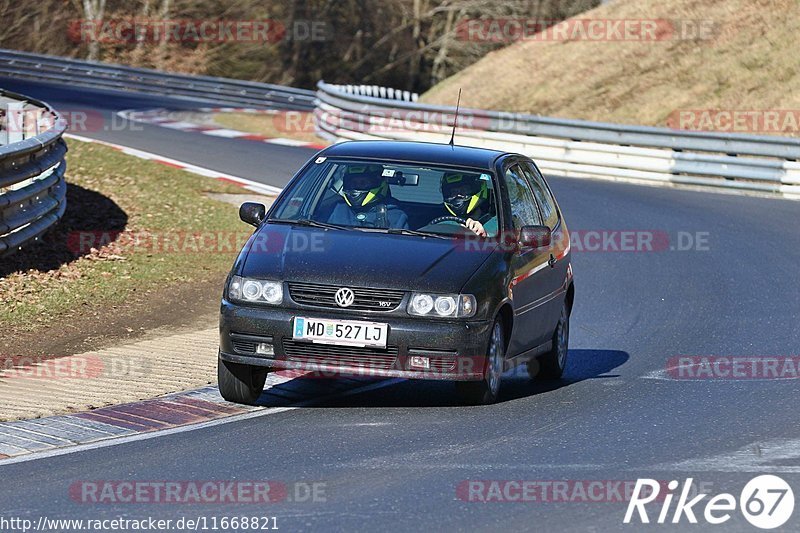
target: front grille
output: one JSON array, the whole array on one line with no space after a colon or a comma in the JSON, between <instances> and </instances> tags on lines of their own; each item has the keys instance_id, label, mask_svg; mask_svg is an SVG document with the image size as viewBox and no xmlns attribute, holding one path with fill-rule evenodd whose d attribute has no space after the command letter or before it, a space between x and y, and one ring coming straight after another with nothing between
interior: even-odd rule
<instances>
[{"instance_id":1,"label":"front grille","mask_svg":"<svg viewBox=\"0 0 800 533\"><path fill-rule=\"evenodd\" d=\"M355 367L385 370L393 368L397 359L398 351L398 346L388 346L384 349L365 347L351 347L314 343L300 342L284 338L283 345L286 360L301 363L346 367Z\"/></svg>"},{"instance_id":2,"label":"front grille","mask_svg":"<svg viewBox=\"0 0 800 533\"><path fill-rule=\"evenodd\" d=\"M353 304L345 309L352 310L367 310L390 311L396 309L400 304L405 294L402 290L349 287L353 290L355 296ZM292 282L288 284L291 299L300 304L322 307L340 309L335 300L335 293L344 286Z\"/></svg>"}]
</instances>

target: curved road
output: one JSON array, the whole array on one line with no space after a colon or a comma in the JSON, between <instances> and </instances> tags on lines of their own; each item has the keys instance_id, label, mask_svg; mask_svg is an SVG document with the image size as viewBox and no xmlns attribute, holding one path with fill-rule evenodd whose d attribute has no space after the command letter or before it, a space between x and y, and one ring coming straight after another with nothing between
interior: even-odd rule
<instances>
[{"instance_id":1,"label":"curved road","mask_svg":"<svg viewBox=\"0 0 800 533\"><path fill-rule=\"evenodd\" d=\"M627 504L616 501L585 502L573 491L567 502L470 502L456 489L468 480L569 480L571 489L593 481L651 479L682 481L689 477L711 494L731 491L737 498L745 483L757 474L776 473L800 491L800 392L795 379L673 379L665 369L673 356L800 356L800 291L797 284L800 259L800 204L790 201L594 181L551 178L552 184L572 231L590 248L597 242L588 231L638 230L669 238L669 245L658 251L575 251L576 298L568 369L562 382L545 388L515 374L504 379L500 403L487 407L458 407L450 384L404 382L318 407L299 409L156 438L0 467L2 516L82 518L216 516L277 516L280 530L543 530L606 531L620 529ZM325 482L325 501L252 505L80 504L69 498L68 487L81 480L268 480ZM142 131L81 133L279 186L314 150L214 138L141 124ZM0 80L0 86L42 98L57 107L88 107L109 115L123 108L185 107L189 104ZM755 531L737 510L725 530ZM693 529L684 516L679 526L640 525L636 529ZM668 249L686 244L688 234L701 245L682 251ZM800 510L782 529L798 530ZM654 521L661 506L648 508Z\"/></svg>"}]
</instances>

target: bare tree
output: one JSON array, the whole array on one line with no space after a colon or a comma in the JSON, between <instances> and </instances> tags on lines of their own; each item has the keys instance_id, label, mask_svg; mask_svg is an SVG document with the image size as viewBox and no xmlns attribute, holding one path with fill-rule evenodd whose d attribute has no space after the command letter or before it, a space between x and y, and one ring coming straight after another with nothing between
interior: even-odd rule
<instances>
[{"instance_id":1,"label":"bare tree","mask_svg":"<svg viewBox=\"0 0 800 533\"><path fill-rule=\"evenodd\" d=\"M82 11L84 21L90 21L100 25L105 15L106 0L83 0L79 7ZM92 60L99 60L100 44L93 34L88 45L88 54L87 59ZM76 2L79 0L72 0Z\"/></svg>"},{"instance_id":2,"label":"bare tree","mask_svg":"<svg viewBox=\"0 0 800 533\"><path fill-rule=\"evenodd\" d=\"M311 87L318 81L375 83L408 90L421 91L475 62L492 50L508 43L475 42L464 38L460 31L463 22L474 19L524 18L555 22L598 5L601 0L230 0L223 2L219 0L38 0L34 3L15 0L0 0L3 21L0 25L0 46L47 53L109 60L133 65ZM283 38L266 42L154 42L138 39L114 42L92 39L94 32L76 32L74 21L81 18L98 25L105 21L138 19L251 20L271 19L287 29ZM300 35L295 29L322 23L326 37L322 40Z\"/></svg>"}]
</instances>

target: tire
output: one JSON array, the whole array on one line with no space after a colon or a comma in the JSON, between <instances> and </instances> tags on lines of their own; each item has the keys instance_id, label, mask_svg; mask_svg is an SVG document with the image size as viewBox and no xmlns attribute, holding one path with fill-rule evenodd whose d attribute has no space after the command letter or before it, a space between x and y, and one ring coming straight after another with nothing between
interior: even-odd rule
<instances>
[{"instance_id":1,"label":"tire","mask_svg":"<svg viewBox=\"0 0 800 533\"><path fill-rule=\"evenodd\" d=\"M498 319L494 323L487 348L487 359L484 371L484 379L480 381L474 381L456 382L456 391L462 403L469 405L486 405L494 403L498 398L504 363L505 349L502 322Z\"/></svg>"},{"instance_id":2,"label":"tire","mask_svg":"<svg viewBox=\"0 0 800 533\"><path fill-rule=\"evenodd\" d=\"M249 405L254 405L262 393L268 371L267 369L225 361L220 358L218 362L218 385L221 396L226 400L231 402Z\"/></svg>"},{"instance_id":3,"label":"tire","mask_svg":"<svg viewBox=\"0 0 800 533\"><path fill-rule=\"evenodd\" d=\"M543 380L554 380L562 377L567 362L569 339L569 322L570 318L566 302L562 308L560 318L553 335L551 350L537 359L532 360L527 363L527 370L529 375L532 379Z\"/></svg>"}]
</instances>

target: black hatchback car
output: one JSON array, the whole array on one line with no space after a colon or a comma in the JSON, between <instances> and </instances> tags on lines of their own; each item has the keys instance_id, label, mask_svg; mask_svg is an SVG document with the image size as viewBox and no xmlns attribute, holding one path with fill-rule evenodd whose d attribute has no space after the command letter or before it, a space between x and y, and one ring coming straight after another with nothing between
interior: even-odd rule
<instances>
[{"instance_id":1,"label":"black hatchback car","mask_svg":"<svg viewBox=\"0 0 800 533\"><path fill-rule=\"evenodd\" d=\"M305 164L267 211L263 204L247 203L240 207L241 219L257 228L240 253L226 281L221 307L218 373L220 394L227 400L251 405L259 398L269 370L302 369L326 377L357 375L453 380L464 402L474 404L495 402L503 372L524 362L532 378L559 379L566 363L574 291L568 229L552 193L534 162L523 155L468 147L414 142L360 141L338 144L321 151Z\"/></svg>"}]
</instances>

